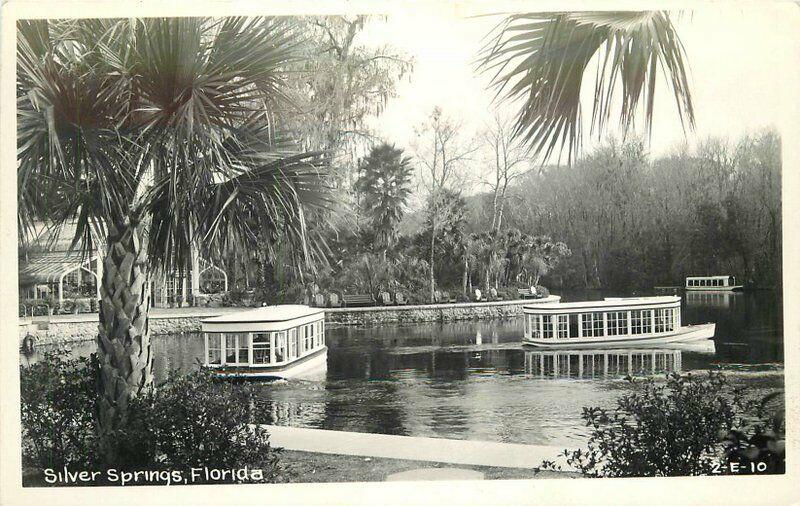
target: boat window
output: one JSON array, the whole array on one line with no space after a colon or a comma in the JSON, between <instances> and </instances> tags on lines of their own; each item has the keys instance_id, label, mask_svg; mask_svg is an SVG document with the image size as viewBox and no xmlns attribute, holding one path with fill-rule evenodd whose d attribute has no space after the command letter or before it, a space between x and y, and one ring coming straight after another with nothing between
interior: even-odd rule
<instances>
[{"instance_id":1,"label":"boat window","mask_svg":"<svg viewBox=\"0 0 800 506\"><path fill-rule=\"evenodd\" d=\"M236 363L241 364L247 364L249 361L248 336L244 333L228 333L226 336L226 363L232 364Z\"/></svg>"},{"instance_id":2,"label":"boat window","mask_svg":"<svg viewBox=\"0 0 800 506\"><path fill-rule=\"evenodd\" d=\"M540 325L541 321L541 315L535 314L531 315L528 315L529 320L529 324L531 331L531 337L535 339L541 338L541 329Z\"/></svg>"},{"instance_id":3,"label":"boat window","mask_svg":"<svg viewBox=\"0 0 800 506\"><path fill-rule=\"evenodd\" d=\"M557 338L569 338L569 315L557 315Z\"/></svg>"},{"instance_id":4,"label":"boat window","mask_svg":"<svg viewBox=\"0 0 800 506\"><path fill-rule=\"evenodd\" d=\"M297 328L293 328L289 330L288 339L289 353L289 359L293 359L297 357Z\"/></svg>"},{"instance_id":5,"label":"boat window","mask_svg":"<svg viewBox=\"0 0 800 506\"><path fill-rule=\"evenodd\" d=\"M607 312L607 320L608 334L609 336L624 335L628 333L627 312L621 311L615 312Z\"/></svg>"},{"instance_id":6,"label":"boat window","mask_svg":"<svg viewBox=\"0 0 800 506\"><path fill-rule=\"evenodd\" d=\"M542 330L542 338L553 338L553 324L552 319L550 315L543 315Z\"/></svg>"},{"instance_id":7,"label":"boat window","mask_svg":"<svg viewBox=\"0 0 800 506\"><path fill-rule=\"evenodd\" d=\"M286 331L272 333L275 340L275 361L279 363L286 360Z\"/></svg>"},{"instance_id":8,"label":"boat window","mask_svg":"<svg viewBox=\"0 0 800 506\"><path fill-rule=\"evenodd\" d=\"M656 321L655 332L668 332L674 330L674 313L672 308L665 308L656 310Z\"/></svg>"},{"instance_id":9,"label":"boat window","mask_svg":"<svg viewBox=\"0 0 800 506\"><path fill-rule=\"evenodd\" d=\"M569 314L569 337L575 338L580 337L579 330L579 320L580 314Z\"/></svg>"},{"instance_id":10,"label":"boat window","mask_svg":"<svg viewBox=\"0 0 800 506\"><path fill-rule=\"evenodd\" d=\"M207 350L207 363L211 365L220 365L222 362L221 337L221 333L209 333L207 336L208 345Z\"/></svg>"},{"instance_id":11,"label":"boat window","mask_svg":"<svg viewBox=\"0 0 800 506\"><path fill-rule=\"evenodd\" d=\"M602 337L604 334L603 313L599 312L595 312L593 313L585 313L581 315L583 334L584 337Z\"/></svg>"},{"instance_id":12,"label":"boat window","mask_svg":"<svg viewBox=\"0 0 800 506\"><path fill-rule=\"evenodd\" d=\"M320 330L321 335L322 345L324 346L326 342L325 339L325 322L324 320L320 320L320 326L321 332Z\"/></svg>"},{"instance_id":13,"label":"boat window","mask_svg":"<svg viewBox=\"0 0 800 506\"><path fill-rule=\"evenodd\" d=\"M631 310L631 334L638 335L644 333L643 328L643 310Z\"/></svg>"},{"instance_id":14,"label":"boat window","mask_svg":"<svg viewBox=\"0 0 800 506\"><path fill-rule=\"evenodd\" d=\"M239 345L239 351L238 362L241 364L246 364L250 362L250 347L247 341L249 337L247 334L237 334L236 338Z\"/></svg>"},{"instance_id":15,"label":"boat window","mask_svg":"<svg viewBox=\"0 0 800 506\"><path fill-rule=\"evenodd\" d=\"M267 333L254 333L252 336L253 364L270 364L270 335Z\"/></svg>"}]
</instances>

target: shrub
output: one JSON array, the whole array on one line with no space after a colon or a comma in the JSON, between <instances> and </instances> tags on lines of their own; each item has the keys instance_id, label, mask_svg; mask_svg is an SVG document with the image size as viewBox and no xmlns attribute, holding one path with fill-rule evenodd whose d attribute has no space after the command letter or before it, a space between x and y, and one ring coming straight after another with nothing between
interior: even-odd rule
<instances>
[{"instance_id":1,"label":"shrub","mask_svg":"<svg viewBox=\"0 0 800 506\"><path fill-rule=\"evenodd\" d=\"M92 409L96 395L95 385L88 358L66 360L67 350L45 351L41 360L27 367L21 367L21 412L23 465L40 469L51 468L57 469L67 466L85 467L94 462L96 443L94 432L94 419Z\"/></svg>"},{"instance_id":2,"label":"shrub","mask_svg":"<svg viewBox=\"0 0 800 506\"><path fill-rule=\"evenodd\" d=\"M245 291L239 288L233 288L222 294L221 305L225 307L239 306L243 304L245 295L246 295Z\"/></svg>"},{"instance_id":3,"label":"shrub","mask_svg":"<svg viewBox=\"0 0 800 506\"><path fill-rule=\"evenodd\" d=\"M276 481L277 452L270 445L268 432L260 426L252 425L257 420L266 420L266 414L259 413L260 405L255 400L254 386L214 379L209 371L199 370L183 376L173 373L167 381L149 393L135 398L131 404L131 416L126 434L121 436L118 454L127 456L126 467L141 467L187 471L191 468L205 467L223 469L261 469L265 482Z\"/></svg>"},{"instance_id":4,"label":"shrub","mask_svg":"<svg viewBox=\"0 0 800 506\"><path fill-rule=\"evenodd\" d=\"M665 383L657 383L651 378L637 384L634 393L621 397L617 402L617 410L610 411L596 407L584 407L582 417L591 430L587 448L563 452L568 464L579 470L582 474L593 477L681 476L717 474L731 472L725 464L735 454L725 451L722 438L738 427L742 434L753 431L747 428L749 416L740 416L738 410L744 406L741 391L731 388L722 373L711 371L704 377L670 374ZM545 462L542 467L551 469L560 468L552 462ZM626 378L632 383L637 383L633 378Z\"/></svg>"},{"instance_id":5,"label":"shrub","mask_svg":"<svg viewBox=\"0 0 800 506\"><path fill-rule=\"evenodd\" d=\"M114 435L113 442L118 460L110 464L118 470L178 470L188 477L190 468L241 469L260 470L264 482L277 481L278 451L271 447L267 430L251 424L267 417L256 400L257 393L253 385L232 383L214 379L208 371L202 370L182 376L173 373L163 384L131 401L127 426ZM95 430L94 407L96 397L94 368L89 359L65 359L67 351L45 352L43 359L31 366L21 368L22 400L23 464L28 471L26 481L41 484L44 469L101 470L99 444ZM226 482L237 481L232 475Z\"/></svg>"},{"instance_id":6,"label":"shrub","mask_svg":"<svg viewBox=\"0 0 800 506\"><path fill-rule=\"evenodd\" d=\"M535 285L536 290L539 297L540 298L544 298L549 296L550 294L549 289L544 286L540 285Z\"/></svg>"}]
</instances>

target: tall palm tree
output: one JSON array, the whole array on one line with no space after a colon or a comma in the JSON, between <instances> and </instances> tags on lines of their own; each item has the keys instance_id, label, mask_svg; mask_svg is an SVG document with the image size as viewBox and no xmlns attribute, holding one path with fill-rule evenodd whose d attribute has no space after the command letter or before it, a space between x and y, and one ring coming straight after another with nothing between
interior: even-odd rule
<instances>
[{"instance_id":1,"label":"tall palm tree","mask_svg":"<svg viewBox=\"0 0 800 506\"><path fill-rule=\"evenodd\" d=\"M361 164L359 177L355 185L355 190L363 195L362 208L371 221L371 225L379 242L383 247L384 258L387 250L396 243L399 224L406 208L411 189L412 168L409 157L403 156L403 150L384 143L373 148Z\"/></svg>"},{"instance_id":2,"label":"tall palm tree","mask_svg":"<svg viewBox=\"0 0 800 506\"><path fill-rule=\"evenodd\" d=\"M684 63L685 52L668 13L661 11L639 12L593 12L527 13L510 15L499 24L479 58L480 69L493 73L492 84L501 100L521 102L514 132L526 141L534 155L541 155L545 161L560 144L559 154L567 146L570 162L577 153L581 140L581 123L580 92L589 62L596 58L597 64L591 126L601 132L610 118L616 90L621 89L620 123L625 133L633 125L640 103L644 103L645 129L650 132L657 75L660 70L668 77L682 124L694 128L694 112Z\"/></svg>"},{"instance_id":3,"label":"tall palm tree","mask_svg":"<svg viewBox=\"0 0 800 506\"><path fill-rule=\"evenodd\" d=\"M306 262L315 256L306 239L305 212L326 205L326 192L320 174L327 161L323 153L295 153L276 133L276 117L283 109L283 68L296 57L300 39L289 20L265 18L156 18L127 20L20 21L18 27L18 182L21 235L35 218L57 226L73 219L78 224L73 246L90 250L94 236L104 242L97 354L99 398L97 412L104 457L114 462L114 434L126 425L128 401L152 384L152 355L148 325L150 273L155 268L184 271L189 266L192 245L213 244L221 249L234 240L252 244L266 236L268 244L280 236L298 246Z\"/></svg>"}]
</instances>

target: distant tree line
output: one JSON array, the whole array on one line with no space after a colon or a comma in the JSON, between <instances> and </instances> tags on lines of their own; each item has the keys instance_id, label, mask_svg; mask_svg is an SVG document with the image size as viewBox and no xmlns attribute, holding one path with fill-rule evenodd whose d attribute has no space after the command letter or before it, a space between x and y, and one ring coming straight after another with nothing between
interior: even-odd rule
<instances>
[{"instance_id":1,"label":"distant tree line","mask_svg":"<svg viewBox=\"0 0 800 506\"><path fill-rule=\"evenodd\" d=\"M646 289L656 285L682 285L686 275L735 274L737 280L753 287L777 288L781 279L781 178L780 137L773 130L745 136L735 143L710 138L692 149L682 146L669 155L650 159L640 141L622 143L609 141L571 166L554 166L529 172L510 188L505 218L509 226L532 235L546 234L568 245L573 254L553 274L552 283L573 287L625 290ZM491 196L483 196L475 206L487 209L474 226L482 230L490 225Z\"/></svg>"}]
</instances>

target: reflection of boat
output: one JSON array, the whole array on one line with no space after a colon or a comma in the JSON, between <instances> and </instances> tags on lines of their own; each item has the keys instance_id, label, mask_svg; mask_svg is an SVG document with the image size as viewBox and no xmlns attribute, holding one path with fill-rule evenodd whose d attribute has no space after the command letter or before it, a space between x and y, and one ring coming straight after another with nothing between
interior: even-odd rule
<instances>
[{"instance_id":1,"label":"reflection of boat","mask_svg":"<svg viewBox=\"0 0 800 506\"><path fill-rule=\"evenodd\" d=\"M732 299L738 295L737 293L729 291L706 292L704 291L688 291L685 293L687 305L692 306L704 306L728 308L730 306Z\"/></svg>"},{"instance_id":2,"label":"reflection of boat","mask_svg":"<svg viewBox=\"0 0 800 506\"><path fill-rule=\"evenodd\" d=\"M279 305L232 313L201 321L205 344L205 366L214 369L219 376L239 378L296 378L315 373L327 365L327 350L324 332L324 310L301 305Z\"/></svg>"},{"instance_id":3,"label":"reflection of boat","mask_svg":"<svg viewBox=\"0 0 800 506\"><path fill-rule=\"evenodd\" d=\"M685 287L686 291L728 291L741 290L744 286L735 284L735 277L726 275L721 276L701 276L687 277Z\"/></svg>"},{"instance_id":4,"label":"reflection of boat","mask_svg":"<svg viewBox=\"0 0 800 506\"><path fill-rule=\"evenodd\" d=\"M681 349L646 348L636 349L526 351L524 361L525 374L533 376L559 378L573 377L578 378L617 377L660 374L681 371Z\"/></svg>"},{"instance_id":5,"label":"reflection of boat","mask_svg":"<svg viewBox=\"0 0 800 506\"><path fill-rule=\"evenodd\" d=\"M680 311L680 297L674 296L654 297L607 298L601 301L591 301L564 303L547 303L523 306L524 318L524 344L553 348L596 347L615 347L631 345L677 343L709 339L714 335L715 323L681 326Z\"/></svg>"}]
</instances>

